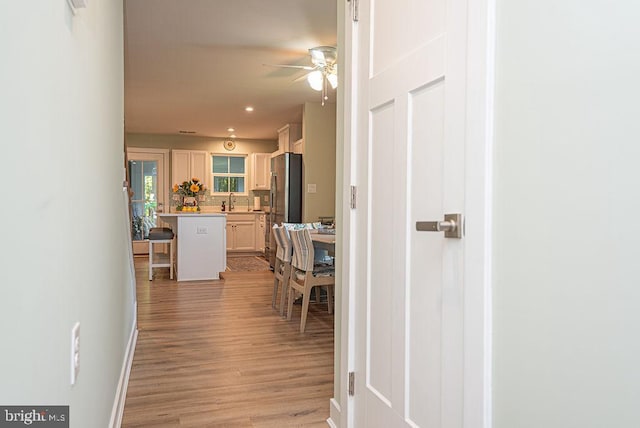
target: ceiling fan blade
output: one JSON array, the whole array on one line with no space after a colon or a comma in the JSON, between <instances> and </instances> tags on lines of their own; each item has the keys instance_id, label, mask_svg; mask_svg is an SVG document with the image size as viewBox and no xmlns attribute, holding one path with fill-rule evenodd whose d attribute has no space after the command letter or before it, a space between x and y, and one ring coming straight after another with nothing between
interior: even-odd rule
<instances>
[{"instance_id":1,"label":"ceiling fan blade","mask_svg":"<svg viewBox=\"0 0 640 428\"><path fill-rule=\"evenodd\" d=\"M300 81L305 80L307 79L308 73L306 73L293 80L293 83L296 83Z\"/></svg>"},{"instance_id":2,"label":"ceiling fan blade","mask_svg":"<svg viewBox=\"0 0 640 428\"><path fill-rule=\"evenodd\" d=\"M262 64L265 66L274 67L287 68L291 68L309 70L314 70L315 68L316 67L306 66L289 65L279 64Z\"/></svg>"}]
</instances>

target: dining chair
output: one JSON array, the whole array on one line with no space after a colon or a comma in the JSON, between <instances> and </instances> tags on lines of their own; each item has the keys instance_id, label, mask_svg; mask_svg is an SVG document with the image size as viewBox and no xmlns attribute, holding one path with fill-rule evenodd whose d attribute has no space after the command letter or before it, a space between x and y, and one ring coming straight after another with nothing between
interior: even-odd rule
<instances>
[{"instance_id":1,"label":"dining chair","mask_svg":"<svg viewBox=\"0 0 640 428\"><path fill-rule=\"evenodd\" d=\"M291 270L289 282L288 297L288 306L287 319L291 321L292 315L294 291L302 294L302 305L301 314L300 331L302 334L305 330L311 291L315 287L322 287L326 288L327 296L328 314L333 314L333 292L335 284L335 270L333 266L322 264L314 264L314 249L309 230L304 229L300 230L290 230L289 233L293 247L293 255L291 263ZM315 293L319 296L319 288Z\"/></svg>"},{"instance_id":2,"label":"dining chair","mask_svg":"<svg viewBox=\"0 0 640 428\"><path fill-rule=\"evenodd\" d=\"M280 227L274 224L273 229L277 247L274 271L274 283L272 299L272 307L276 310L276 304L278 291L280 290L280 305L279 310L281 316L284 316L285 305L290 273L291 271L292 245L287 232L284 227Z\"/></svg>"}]
</instances>

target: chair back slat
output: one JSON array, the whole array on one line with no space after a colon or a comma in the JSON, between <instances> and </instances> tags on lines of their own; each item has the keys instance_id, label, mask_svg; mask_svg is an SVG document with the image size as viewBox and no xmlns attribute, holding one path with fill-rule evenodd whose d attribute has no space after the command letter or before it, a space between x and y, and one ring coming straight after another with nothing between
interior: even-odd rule
<instances>
[{"instance_id":1,"label":"chair back slat","mask_svg":"<svg viewBox=\"0 0 640 428\"><path fill-rule=\"evenodd\" d=\"M313 271L314 263L314 250L309 231L306 228L301 230L290 230L289 232L293 246L293 256L291 264L297 269L305 271Z\"/></svg>"},{"instance_id":2,"label":"chair back slat","mask_svg":"<svg viewBox=\"0 0 640 428\"><path fill-rule=\"evenodd\" d=\"M273 234L276 241L276 256L279 260L283 260L284 254L284 246L283 246L281 234L279 233L279 229L280 229L277 224L273 224Z\"/></svg>"},{"instance_id":3,"label":"chair back slat","mask_svg":"<svg viewBox=\"0 0 640 428\"><path fill-rule=\"evenodd\" d=\"M287 263L290 263L292 258L293 248L291 241L286 229L283 227L279 227L277 232L280 236L280 240L282 245L283 252L281 261L282 260Z\"/></svg>"},{"instance_id":4,"label":"chair back slat","mask_svg":"<svg viewBox=\"0 0 640 428\"><path fill-rule=\"evenodd\" d=\"M276 258L286 263L291 262L293 249L291 241L285 228L281 226L275 225L273 227L273 232L276 242L277 246L276 253Z\"/></svg>"}]
</instances>

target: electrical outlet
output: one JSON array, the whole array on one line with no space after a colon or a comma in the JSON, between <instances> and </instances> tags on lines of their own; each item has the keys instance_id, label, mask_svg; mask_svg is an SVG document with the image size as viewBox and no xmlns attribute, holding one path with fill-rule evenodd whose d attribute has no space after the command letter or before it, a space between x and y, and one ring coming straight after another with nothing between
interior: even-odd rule
<instances>
[{"instance_id":1,"label":"electrical outlet","mask_svg":"<svg viewBox=\"0 0 640 428\"><path fill-rule=\"evenodd\" d=\"M80 367L79 352L80 322L76 322L72 329L71 336L71 385L75 385L79 370Z\"/></svg>"},{"instance_id":2,"label":"electrical outlet","mask_svg":"<svg viewBox=\"0 0 640 428\"><path fill-rule=\"evenodd\" d=\"M307 192L310 193L316 193L316 184L308 184L308 188Z\"/></svg>"}]
</instances>

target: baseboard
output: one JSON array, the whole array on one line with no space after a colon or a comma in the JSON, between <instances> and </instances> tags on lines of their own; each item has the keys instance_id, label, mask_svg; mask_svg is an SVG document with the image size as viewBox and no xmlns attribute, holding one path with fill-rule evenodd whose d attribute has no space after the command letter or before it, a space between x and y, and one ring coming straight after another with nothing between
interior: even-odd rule
<instances>
[{"instance_id":1,"label":"baseboard","mask_svg":"<svg viewBox=\"0 0 640 428\"><path fill-rule=\"evenodd\" d=\"M111 428L118 428L121 426L127 390L129 377L132 365L138 333L137 326L137 322L134 321L130 338L126 350L119 380L116 392L109 426Z\"/></svg>"},{"instance_id":2,"label":"baseboard","mask_svg":"<svg viewBox=\"0 0 640 428\"><path fill-rule=\"evenodd\" d=\"M328 420L327 418L327 423L330 427L334 428L338 428L340 423L336 424L336 421L340 422L340 416L341 412L339 403L334 399L336 398L331 398L330 401L330 416Z\"/></svg>"}]
</instances>

